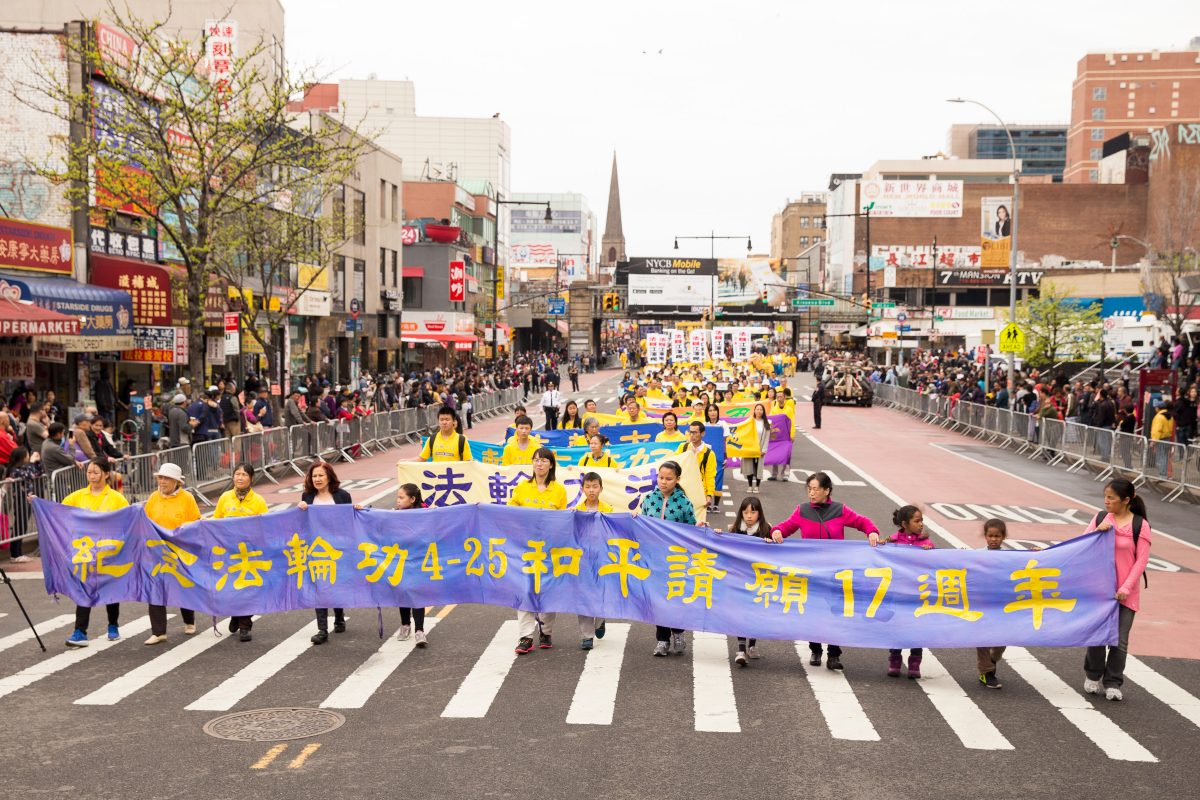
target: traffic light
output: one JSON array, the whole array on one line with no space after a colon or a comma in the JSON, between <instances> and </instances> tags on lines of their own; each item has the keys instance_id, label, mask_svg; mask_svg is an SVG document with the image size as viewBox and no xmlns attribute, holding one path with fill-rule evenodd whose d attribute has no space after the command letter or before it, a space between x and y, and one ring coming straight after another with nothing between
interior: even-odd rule
<instances>
[{"instance_id":1,"label":"traffic light","mask_svg":"<svg viewBox=\"0 0 1200 800\"><path fill-rule=\"evenodd\" d=\"M762 304L768 304L769 293L768 289L765 288L761 290L760 297Z\"/></svg>"},{"instance_id":2,"label":"traffic light","mask_svg":"<svg viewBox=\"0 0 1200 800\"><path fill-rule=\"evenodd\" d=\"M621 310L620 303L620 297L618 293L605 293L603 296L603 311L619 312Z\"/></svg>"}]
</instances>

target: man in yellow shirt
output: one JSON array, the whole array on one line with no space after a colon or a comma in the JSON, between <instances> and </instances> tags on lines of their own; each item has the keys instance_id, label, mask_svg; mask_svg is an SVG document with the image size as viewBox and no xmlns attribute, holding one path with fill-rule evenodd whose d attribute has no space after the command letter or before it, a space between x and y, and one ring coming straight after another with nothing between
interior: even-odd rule
<instances>
[{"instance_id":1,"label":"man in yellow shirt","mask_svg":"<svg viewBox=\"0 0 1200 800\"><path fill-rule=\"evenodd\" d=\"M438 413L438 432L427 440L418 459L425 462L467 461L472 460L471 448L465 436L457 431L458 417L454 409L443 406Z\"/></svg>"},{"instance_id":2,"label":"man in yellow shirt","mask_svg":"<svg viewBox=\"0 0 1200 800\"><path fill-rule=\"evenodd\" d=\"M704 433L706 429L704 424L698 420L694 420L689 423L688 430L688 440L680 445L676 452L681 453L690 451L695 454L700 470L704 493L706 497L709 512L717 510L715 481L716 467L716 459L711 448L703 439Z\"/></svg>"},{"instance_id":3,"label":"man in yellow shirt","mask_svg":"<svg viewBox=\"0 0 1200 800\"><path fill-rule=\"evenodd\" d=\"M86 467L87 486L70 494L62 500L62 505L98 512L116 511L128 506L127 499L109 485L111 462L107 460L93 459ZM75 627L71 635L66 641L67 647L88 647L87 630L90 620L91 607L76 606ZM110 641L119 640L119 603L108 603L106 607L108 621L107 636Z\"/></svg>"},{"instance_id":4,"label":"man in yellow shirt","mask_svg":"<svg viewBox=\"0 0 1200 800\"><path fill-rule=\"evenodd\" d=\"M538 438L530 436L533 426L533 421L527 416L519 416L515 422L516 434L506 443L503 449L501 459L501 465L505 466L524 465L531 465L536 451L540 444Z\"/></svg>"},{"instance_id":5,"label":"man in yellow shirt","mask_svg":"<svg viewBox=\"0 0 1200 800\"><path fill-rule=\"evenodd\" d=\"M1160 479L1168 479L1170 472L1170 448L1167 443L1173 440L1175 431L1175 424L1170 405L1162 401L1158 406L1158 411L1152 420L1150 438L1154 441L1155 459Z\"/></svg>"},{"instance_id":6,"label":"man in yellow shirt","mask_svg":"<svg viewBox=\"0 0 1200 800\"><path fill-rule=\"evenodd\" d=\"M148 518L161 528L172 531L189 522L199 520L201 516L195 500L184 488L183 474L180 466L173 463L163 463L155 474L159 488L145 501L144 510ZM154 645L167 641L167 618L166 605L148 604L148 612L151 623L151 635L143 644ZM180 608L185 635L193 635L196 631L194 610ZM160 552L165 554L170 552L166 540L158 540L157 546L153 540L148 542L146 546L162 548Z\"/></svg>"},{"instance_id":7,"label":"man in yellow shirt","mask_svg":"<svg viewBox=\"0 0 1200 800\"><path fill-rule=\"evenodd\" d=\"M635 396L631 395L627 395L625 399L624 410L616 415L622 419L622 423L634 424L648 421L648 417L643 413L642 408Z\"/></svg>"}]
</instances>

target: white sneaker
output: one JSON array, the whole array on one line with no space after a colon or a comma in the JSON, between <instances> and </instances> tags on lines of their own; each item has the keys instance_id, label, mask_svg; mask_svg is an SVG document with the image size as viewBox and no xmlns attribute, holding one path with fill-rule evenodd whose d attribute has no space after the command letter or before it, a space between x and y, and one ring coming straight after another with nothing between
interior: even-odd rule
<instances>
[{"instance_id":1,"label":"white sneaker","mask_svg":"<svg viewBox=\"0 0 1200 800\"><path fill-rule=\"evenodd\" d=\"M1106 688L1105 695L1107 700L1114 701L1119 701L1123 700L1123 695L1120 689L1115 687Z\"/></svg>"},{"instance_id":2,"label":"white sneaker","mask_svg":"<svg viewBox=\"0 0 1200 800\"><path fill-rule=\"evenodd\" d=\"M190 636L196 633L196 624L185 624L184 629L184 634Z\"/></svg>"},{"instance_id":3,"label":"white sneaker","mask_svg":"<svg viewBox=\"0 0 1200 800\"><path fill-rule=\"evenodd\" d=\"M736 654L734 659L734 663L743 668L747 666L747 652L739 650Z\"/></svg>"},{"instance_id":4,"label":"white sneaker","mask_svg":"<svg viewBox=\"0 0 1200 800\"><path fill-rule=\"evenodd\" d=\"M1085 678L1084 685L1084 689L1085 693L1094 695L1099 693L1101 685L1099 680L1094 680Z\"/></svg>"},{"instance_id":5,"label":"white sneaker","mask_svg":"<svg viewBox=\"0 0 1200 800\"><path fill-rule=\"evenodd\" d=\"M156 645L167 641L167 635L152 635L143 643L148 646Z\"/></svg>"},{"instance_id":6,"label":"white sneaker","mask_svg":"<svg viewBox=\"0 0 1200 800\"><path fill-rule=\"evenodd\" d=\"M747 650L747 655L750 659L754 659L756 660L760 658L760 656L755 645L750 645Z\"/></svg>"},{"instance_id":7,"label":"white sneaker","mask_svg":"<svg viewBox=\"0 0 1200 800\"><path fill-rule=\"evenodd\" d=\"M666 657L669 653L669 642L657 641L652 655L656 657Z\"/></svg>"},{"instance_id":8,"label":"white sneaker","mask_svg":"<svg viewBox=\"0 0 1200 800\"><path fill-rule=\"evenodd\" d=\"M685 652L686 648L686 641L683 634L679 633L680 634L671 634L671 640L672 650L674 653L681 654Z\"/></svg>"},{"instance_id":9,"label":"white sneaker","mask_svg":"<svg viewBox=\"0 0 1200 800\"><path fill-rule=\"evenodd\" d=\"M411 625L402 625L399 630L397 636L397 641L405 641L409 639L411 634Z\"/></svg>"},{"instance_id":10,"label":"white sneaker","mask_svg":"<svg viewBox=\"0 0 1200 800\"><path fill-rule=\"evenodd\" d=\"M427 646L427 642L425 634L423 630L417 630L414 637L415 641L415 646L419 648L423 648Z\"/></svg>"}]
</instances>

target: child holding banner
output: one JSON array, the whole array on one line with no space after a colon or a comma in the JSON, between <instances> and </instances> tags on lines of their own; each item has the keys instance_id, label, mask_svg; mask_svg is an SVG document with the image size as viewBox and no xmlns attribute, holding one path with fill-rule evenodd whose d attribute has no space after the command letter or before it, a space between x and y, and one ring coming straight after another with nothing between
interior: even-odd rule
<instances>
[{"instance_id":1,"label":"child holding banner","mask_svg":"<svg viewBox=\"0 0 1200 800\"><path fill-rule=\"evenodd\" d=\"M761 502L757 497L745 497L739 507L736 520L729 530L730 533L749 535L762 539L770 539L770 526L766 518ZM744 669L748 664L747 658L757 660L759 656L756 645L756 639L738 636L737 639L738 649L733 662Z\"/></svg>"},{"instance_id":2,"label":"child holding banner","mask_svg":"<svg viewBox=\"0 0 1200 800\"><path fill-rule=\"evenodd\" d=\"M424 648L428 645L424 630L425 607L414 608L400 607L401 625L397 635L397 641L407 641L412 634L417 648ZM396 510L405 510L425 507L420 487L413 483L404 483L398 488L396 506Z\"/></svg>"},{"instance_id":3,"label":"child holding banner","mask_svg":"<svg viewBox=\"0 0 1200 800\"><path fill-rule=\"evenodd\" d=\"M988 647L977 647L977 662L980 683L987 688L996 689L1001 689L1002 685L996 675L996 670L1005 650L1005 646L992 646ZM984 537L987 551L1000 551L1007 534L1006 523L1001 519L993 518L985 521L984 526Z\"/></svg>"},{"instance_id":4,"label":"child holding banner","mask_svg":"<svg viewBox=\"0 0 1200 800\"><path fill-rule=\"evenodd\" d=\"M597 472L586 472L581 477L582 490L584 497L574 508L579 512L602 513L613 513L613 507L599 498L603 487L602 477ZM577 619L581 637L581 650L593 650L593 637L602 639L605 634L606 627L604 619L589 616L577 615Z\"/></svg>"},{"instance_id":5,"label":"child holding banner","mask_svg":"<svg viewBox=\"0 0 1200 800\"><path fill-rule=\"evenodd\" d=\"M564 510L567 506L567 495L565 487L555 479L556 461L553 449L539 446L532 456L533 477L516 485L507 505L519 507ZM552 649L551 633L556 616L555 612L538 613L531 611L517 610L520 639L514 651L520 656L533 651L533 634L536 629L539 633L538 648L543 649Z\"/></svg>"},{"instance_id":6,"label":"child holding banner","mask_svg":"<svg viewBox=\"0 0 1200 800\"><path fill-rule=\"evenodd\" d=\"M658 472L657 487L651 492L644 495L641 505L634 515L639 513L669 521L693 525L697 524L694 507L691 501L678 485L683 470L678 463L673 461L665 461L660 466ZM666 657L671 651L681 655L687 648L682 629L677 629L656 625L656 645L653 655L657 657Z\"/></svg>"},{"instance_id":7,"label":"child holding banner","mask_svg":"<svg viewBox=\"0 0 1200 800\"><path fill-rule=\"evenodd\" d=\"M906 505L893 512L893 524L899 527L897 532L888 539L888 543L920 547L927 550L934 548L934 544L925 531L923 523L923 514L916 506ZM899 678L903 665L903 654L902 649L893 648L889 650L888 677ZM908 678L917 679L921 678L920 667L923 656L923 648L911 648L908 663Z\"/></svg>"}]
</instances>

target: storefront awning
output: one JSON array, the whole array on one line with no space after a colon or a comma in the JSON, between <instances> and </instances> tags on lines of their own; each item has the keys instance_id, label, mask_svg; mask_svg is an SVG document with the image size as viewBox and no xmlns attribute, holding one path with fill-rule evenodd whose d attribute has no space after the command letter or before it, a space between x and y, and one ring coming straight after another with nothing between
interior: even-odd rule
<instances>
[{"instance_id":1,"label":"storefront awning","mask_svg":"<svg viewBox=\"0 0 1200 800\"><path fill-rule=\"evenodd\" d=\"M423 267L415 266L402 266L402 278L423 278L425 271Z\"/></svg>"},{"instance_id":2,"label":"storefront awning","mask_svg":"<svg viewBox=\"0 0 1200 800\"><path fill-rule=\"evenodd\" d=\"M474 344L476 340L476 336L468 334L446 333L406 333L401 338L402 342L407 343L437 342L448 343L455 343Z\"/></svg>"},{"instance_id":3,"label":"storefront awning","mask_svg":"<svg viewBox=\"0 0 1200 800\"><path fill-rule=\"evenodd\" d=\"M0 273L0 296L30 302L45 309L82 320L81 328L76 334L54 340L64 344L69 351L108 351L133 348L133 324L132 299L128 292L78 283L72 279Z\"/></svg>"},{"instance_id":4,"label":"storefront awning","mask_svg":"<svg viewBox=\"0 0 1200 800\"><path fill-rule=\"evenodd\" d=\"M0 296L0 336L25 336L42 337L47 336L78 335L81 328L81 318L69 316L45 309L31 303L15 301Z\"/></svg>"},{"instance_id":5,"label":"storefront awning","mask_svg":"<svg viewBox=\"0 0 1200 800\"><path fill-rule=\"evenodd\" d=\"M867 325L861 325L848 331L847 335L851 337L862 338L867 337L869 326Z\"/></svg>"}]
</instances>

